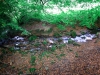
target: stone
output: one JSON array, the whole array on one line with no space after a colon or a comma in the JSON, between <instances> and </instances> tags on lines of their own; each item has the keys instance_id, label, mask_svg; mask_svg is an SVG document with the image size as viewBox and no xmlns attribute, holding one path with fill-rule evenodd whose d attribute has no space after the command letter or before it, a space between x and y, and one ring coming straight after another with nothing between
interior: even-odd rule
<instances>
[{"instance_id":1,"label":"stone","mask_svg":"<svg viewBox=\"0 0 100 75\"><path fill-rule=\"evenodd\" d=\"M100 39L100 32L99 31L96 35L98 36L96 37Z\"/></svg>"}]
</instances>

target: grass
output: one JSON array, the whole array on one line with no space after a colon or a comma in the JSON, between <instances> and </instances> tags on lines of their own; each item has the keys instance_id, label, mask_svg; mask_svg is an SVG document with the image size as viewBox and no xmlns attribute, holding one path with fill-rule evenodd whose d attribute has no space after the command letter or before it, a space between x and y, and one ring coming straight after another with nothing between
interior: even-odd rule
<instances>
[{"instance_id":1,"label":"grass","mask_svg":"<svg viewBox=\"0 0 100 75\"><path fill-rule=\"evenodd\" d=\"M1 50L2 54L13 53L17 52L11 47L12 48L7 48L6 50L6 48Z\"/></svg>"},{"instance_id":2,"label":"grass","mask_svg":"<svg viewBox=\"0 0 100 75\"><path fill-rule=\"evenodd\" d=\"M59 60L61 60L61 56L59 55L58 55L55 57Z\"/></svg>"},{"instance_id":3,"label":"grass","mask_svg":"<svg viewBox=\"0 0 100 75\"><path fill-rule=\"evenodd\" d=\"M62 35L60 33L56 32L55 32L53 36L56 37L60 37Z\"/></svg>"},{"instance_id":4,"label":"grass","mask_svg":"<svg viewBox=\"0 0 100 75\"><path fill-rule=\"evenodd\" d=\"M48 57L50 53L50 51L43 51L39 56L40 60L41 59L45 56L47 56Z\"/></svg>"},{"instance_id":5,"label":"grass","mask_svg":"<svg viewBox=\"0 0 100 75\"><path fill-rule=\"evenodd\" d=\"M82 31L81 30L81 34L84 35L86 33Z\"/></svg>"},{"instance_id":6,"label":"grass","mask_svg":"<svg viewBox=\"0 0 100 75\"><path fill-rule=\"evenodd\" d=\"M75 42L73 40L69 39L68 42L68 44L73 44Z\"/></svg>"},{"instance_id":7,"label":"grass","mask_svg":"<svg viewBox=\"0 0 100 75\"><path fill-rule=\"evenodd\" d=\"M76 46L81 46L81 45L75 42L73 42L73 45Z\"/></svg>"},{"instance_id":8,"label":"grass","mask_svg":"<svg viewBox=\"0 0 100 75\"><path fill-rule=\"evenodd\" d=\"M16 51L16 49L15 51L13 47L10 47L9 50L10 51L13 53L17 52Z\"/></svg>"},{"instance_id":9,"label":"grass","mask_svg":"<svg viewBox=\"0 0 100 75\"><path fill-rule=\"evenodd\" d=\"M52 46L52 48L50 50L53 52L57 49L56 46Z\"/></svg>"},{"instance_id":10,"label":"grass","mask_svg":"<svg viewBox=\"0 0 100 75\"><path fill-rule=\"evenodd\" d=\"M62 59L60 58L66 55L63 53L59 54L61 55L56 55L56 57L59 61L60 60Z\"/></svg>"},{"instance_id":11,"label":"grass","mask_svg":"<svg viewBox=\"0 0 100 75\"><path fill-rule=\"evenodd\" d=\"M75 57L79 57L78 53L76 51L75 53Z\"/></svg>"},{"instance_id":12,"label":"grass","mask_svg":"<svg viewBox=\"0 0 100 75\"><path fill-rule=\"evenodd\" d=\"M35 74L36 68L29 68L29 72L32 74Z\"/></svg>"},{"instance_id":13,"label":"grass","mask_svg":"<svg viewBox=\"0 0 100 75\"><path fill-rule=\"evenodd\" d=\"M45 39L43 42L44 45L47 45L48 43Z\"/></svg>"},{"instance_id":14,"label":"grass","mask_svg":"<svg viewBox=\"0 0 100 75\"><path fill-rule=\"evenodd\" d=\"M33 35L32 35L29 37L29 41L33 41L37 39L37 36Z\"/></svg>"},{"instance_id":15,"label":"grass","mask_svg":"<svg viewBox=\"0 0 100 75\"><path fill-rule=\"evenodd\" d=\"M68 44L73 44L75 46L79 46L81 45L76 42L70 39L68 41Z\"/></svg>"},{"instance_id":16,"label":"grass","mask_svg":"<svg viewBox=\"0 0 100 75\"><path fill-rule=\"evenodd\" d=\"M63 54L60 54L61 57L65 56L65 54L61 53Z\"/></svg>"},{"instance_id":17,"label":"grass","mask_svg":"<svg viewBox=\"0 0 100 75\"><path fill-rule=\"evenodd\" d=\"M23 56L27 55L28 53L28 51L24 51L20 50L18 52Z\"/></svg>"},{"instance_id":18,"label":"grass","mask_svg":"<svg viewBox=\"0 0 100 75\"><path fill-rule=\"evenodd\" d=\"M70 36L73 38L75 38L77 35L75 31L71 30L70 32Z\"/></svg>"},{"instance_id":19,"label":"grass","mask_svg":"<svg viewBox=\"0 0 100 75\"><path fill-rule=\"evenodd\" d=\"M7 50L3 49L1 50L2 54L7 54L9 52Z\"/></svg>"},{"instance_id":20,"label":"grass","mask_svg":"<svg viewBox=\"0 0 100 75\"><path fill-rule=\"evenodd\" d=\"M61 48L66 46L66 44L61 44L57 46L58 49L62 49Z\"/></svg>"},{"instance_id":21,"label":"grass","mask_svg":"<svg viewBox=\"0 0 100 75\"><path fill-rule=\"evenodd\" d=\"M36 57L33 55L31 55L31 59L30 62L33 67L36 63L35 64Z\"/></svg>"},{"instance_id":22,"label":"grass","mask_svg":"<svg viewBox=\"0 0 100 75\"><path fill-rule=\"evenodd\" d=\"M57 48L60 48L60 49L66 45L64 44L62 44L57 47L55 46L57 45L51 46L53 47L49 49L51 50L43 51L39 56L39 57L41 60L44 56L49 57L49 54L54 54L55 50L57 50ZM66 54L61 53L63 54L58 55L61 57L65 55ZM57 58L60 58L57 56L56 54Z\"/></svg>"}]
</instances>

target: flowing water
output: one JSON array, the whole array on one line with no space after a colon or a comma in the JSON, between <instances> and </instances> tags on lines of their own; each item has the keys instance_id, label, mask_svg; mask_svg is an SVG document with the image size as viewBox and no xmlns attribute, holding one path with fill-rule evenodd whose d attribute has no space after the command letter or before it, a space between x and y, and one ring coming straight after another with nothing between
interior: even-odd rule
<instances>
[{"instance_id":1,"label":"flowing water","mask_svg":"<svg viewBox=\"0 0 100 75\"><path fill-rule=\"evenodd\" d=\"M78 43L82 42L80 43L86 43L84 42L90 41L95 38L98 37L94 34L86 33L86 34L78 36L77 36L74 38L73 38L70 36L55 37L39 37L35 40L30 42L30 41L25 39L24 37L16 36L13 38L11 39L14 41L13 44L15 50L27 50L31 51L38 50L45 50L53 47L54 45L67 44L70 42L68 41L72 41L77 43L80 42Z\"/></svg>"}]
</instances>

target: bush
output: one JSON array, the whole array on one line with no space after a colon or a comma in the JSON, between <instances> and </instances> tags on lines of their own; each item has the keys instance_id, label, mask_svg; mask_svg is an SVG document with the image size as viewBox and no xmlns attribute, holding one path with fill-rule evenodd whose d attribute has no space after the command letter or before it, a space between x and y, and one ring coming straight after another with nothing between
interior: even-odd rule
<instances>
[{"instance_id":1,"label":"bush","mask_svg":"<svg viewBox=\"0 0 100 75\"><path fill-rule=\"evenodd\" d=\"M8 35L6 34L9 32L6 32L7 30L11 32L11 30L14 31L18 31L22 32L23 35L27 35L29 34L28 31L27 31L20 26L27 23L31 20L37 21L36 20L46 21L53 24L56 24L59 29L60 27L60 30L65 30L63 29L67 26L76 26L74 25L78 22L80 26L85 26L89 28L92 28L96 25L94 24L97 19L98 15L100 18L100 7L98 6L94 8L87 10L83 10L77 11L71 10L68 12L66 12L62 11L61 7L64 7L69 6L69 7L75 4L74 2L71 2L71 0L64 0L66 1L60 0L47 0L49 1L45 0L46 1L40 0L36 0L30 1L22 0L18 1L14 0L0 0L0 32L1 36L0 37L4 37ZM47 8L51 8L55 7L52 5L57 5L58 7L62 12L63 13L57 14L51 14L45 11ZM82 0L77 0L77 3L87 2L94 3L92 0L91 1L87 0L81 1ZM95 2L99 2L100 1L96 0ZM48 4L47 6L45 5ZM4 33L5 32L7 33Z\"/></svg>"},{"instance_id":2,"label":"bush","mask_svg":"<svg viewBox=\"0 0 100 75\"><path fill-rule=\"evenodd\" d=\"M16 31L21 31L23 35L28 35L29 34L28 31L27 31L20 26L22 24L26 23L32 18L37 18L35 19L40 18L39 13L40 15L39 11L40 12L42 8L40 6L42 5L38 5L38 8L37 5L34 4L34 2L37 3L34 1L33 0L32 4L30 4L26 1L25 0L17 1L13 0L15 1L9 0L0 0L0 31L1 35L3 31L4 32L7 30L14 30L11 32ZM9 34L7 33L0 36L1 37L5 37L3 36Z\"/></svg>"},{"instance_id":3,"label":"bush","mask_svg":"<svg viewBox=\"0 0 100 75\"><path fill-rule=\"evenodd\" d=\"M68 12L70 13L65 12L64 14L63 12L58 15L59 14L55 15L57 14L47 15L49 14L45 15L46 17L47 18L43 18L47 21L58 25L58 27L62 28L64 28L59 25L66 26L70 26L74 27L76 23L77 25L79 23L80 26L85 26L89 28L91 28L95 27L95 21L96 21L98 16L100 16L100 7L98 6L96 7L91 9L85 10L80 10L76 11L72 10Z\"/></svg>"}]
</instances>

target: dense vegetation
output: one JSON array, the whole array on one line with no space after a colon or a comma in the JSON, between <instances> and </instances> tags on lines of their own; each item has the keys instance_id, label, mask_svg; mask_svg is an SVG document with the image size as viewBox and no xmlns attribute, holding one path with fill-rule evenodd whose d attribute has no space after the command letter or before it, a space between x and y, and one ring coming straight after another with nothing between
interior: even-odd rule
<instances>
[{"instance_id":1,"label":"dense vegetation","mask_svg":"<svg viewBox=\"0 0 100 75\"><path fill-rule=\"evenodd\" d=\"M57 24L58 28L62 28L60 29L63 30L65 26L71 25L69 26L75 26L76 23L79 23L80 26L85 26L89 28L91 28L95 26L95 24L94 24L98 17L100 17L100 7L99 5L94 8L86 10L81 10L77 11L73 10L68 11L71 13L69 14L68 12L64 12L61 7L69 7L78 5L74 3L80 3L85 2L85 3L89 2L90 3L95 3L100 1L98 0L81 0L73 1L73 2L70 0L0 0L0 35L1 33L0 38L7 37L9 32L12 36L12 33L17 33L15 32L19 31L23 34L21 35L28 35L29 33L29 32L22 28L21 25L25 24L32 20L37 20L46 21L50 23ZM57 5L57 6L61 11L61 13L59 14L52 14L47 12L46 10L47 8L51 8L51 10L54 6L52 5ZM84 8L84 5L83 6Z\"/></svg>"}]
</instances>

